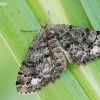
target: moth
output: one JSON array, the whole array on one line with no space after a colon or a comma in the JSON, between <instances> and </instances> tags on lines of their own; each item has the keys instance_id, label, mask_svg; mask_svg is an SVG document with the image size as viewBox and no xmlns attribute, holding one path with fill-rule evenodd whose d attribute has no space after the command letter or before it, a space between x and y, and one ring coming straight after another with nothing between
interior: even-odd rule
<instances>
[{"instance_id":1,"label":"moth","mask_svg":"<svg viewBox=\"0 0 100 100\"><path fill-rule=\"evenodd\" d=\"M32 42L32 43L29 48L25 58L24 59L21 66L17 76L16 87L17 91L21 93L22 94L26 94L34 92L41 89L43 87L50 82L54 82L60 75L62 71L63 72L66 69L67 65L66 58L72 64L79 65L86 64L86 63L91 61L100 57L100 31L92 30L94 29L83 28L75 26L63 24L59 24L55 25L52 26L44 23L40 32L39 33Z\"/></svg>"}]
</instances>

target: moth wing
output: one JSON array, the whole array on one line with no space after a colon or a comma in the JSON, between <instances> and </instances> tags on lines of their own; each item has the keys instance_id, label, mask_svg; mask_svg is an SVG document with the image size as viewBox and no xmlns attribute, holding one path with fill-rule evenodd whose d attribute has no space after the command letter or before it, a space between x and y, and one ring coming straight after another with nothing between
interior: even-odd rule
<instances>
[{"instance_id":1,"label":"moth wing","mask_svg":"<svg viewBox=\"0 0 100 100\"><path fill-rule=\"evenodd\" d=\"M53 53L52 55L49 49L48 44L43 40L43 36L42 31L33 41L31 45L30 46L25 58L22 63L22 64L18 73L16 84L16 87L17 91L21 93L21 94L25 94L34 92L40 89L48 83L54 81L55 81L56 78L60 76L58 75L62 72L63 68L61 65L59 65L54 57ZM64 62L66 66L66 59L64 59Z\"/></svg>"},{"instance_id":2,"label":"moth wing","mask_svg":"<svg viewBox=\"0 0 100 100\"><path fill-rule=\"evenodd\" d=\"M79 65L84 64L91 61L96 59L100 57L100 31L98 31L91 29L83 28L75 26L62 24L58 24L60 25L54 25L53 28L55 29L58 41L59 41L59 43L61 46L65 51L66 56L70 63Z\"/></svg>"}]
</instances>

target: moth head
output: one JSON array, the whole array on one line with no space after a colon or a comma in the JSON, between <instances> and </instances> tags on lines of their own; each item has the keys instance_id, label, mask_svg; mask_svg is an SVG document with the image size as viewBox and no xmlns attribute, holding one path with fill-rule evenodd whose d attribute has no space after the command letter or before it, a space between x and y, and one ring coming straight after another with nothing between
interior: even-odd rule
<instances>
[{"instance_id":1,"label":"moth head","mask_svg":"<svg viewBox=\"0 0 100 100\"><path fill-rule=\"evenodd\" d=\"M48 24L46 23L42 23L41 27L42 29L46 29L48 26Z\"/></svg>"}]
</instances>

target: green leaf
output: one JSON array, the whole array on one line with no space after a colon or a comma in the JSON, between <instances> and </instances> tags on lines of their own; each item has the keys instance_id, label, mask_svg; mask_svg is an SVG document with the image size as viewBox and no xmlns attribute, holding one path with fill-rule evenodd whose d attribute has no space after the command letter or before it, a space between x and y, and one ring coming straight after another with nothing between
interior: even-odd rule
<instances>
[{"instance_id":1,"label":"green leaf","mask_svg":"<svg viewBox=\"0 0 100 100\"><path fill-rule=\"evenodd\" d=\"M99 0L55 0L57 1L51 0L33 0L35 1L29 0L19 0L21 1L15 0L10 0L8 1L7 2L7 6L3 7L0 8L1 15L0 16L0 31L3 37L7 43L9 47L13 53L19 64L21 64L22 61L25 56L26 53L30 44L34 38L38 33L23 33L19 31L22 30L40 30L42 22L44 22L48 23L48 18L49 20L48 14L48 10L50 10L50 20L52 24L69 24L78 26L83 27L92 28L98 30L99 30L100 26L100 14L99 16L100 10L100 4ZM100 98L100 79L99 81L100 73L100 69L99 65L100 65L99 59L95 61L94 61L83 66L75 66L68 63L67 66L67 70L66 70L61 74L61 78L57 79L55 83L51 83L45 87L41 90L37 92L38 95L41 100L99 100Z\"/></svg>"}]
</instances>

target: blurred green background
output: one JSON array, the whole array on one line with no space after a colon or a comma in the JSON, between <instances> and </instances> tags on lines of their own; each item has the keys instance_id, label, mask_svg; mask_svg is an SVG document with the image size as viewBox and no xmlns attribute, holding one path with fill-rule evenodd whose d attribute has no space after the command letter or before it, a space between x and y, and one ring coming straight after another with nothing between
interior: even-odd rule
<instances>
[{"instance_id":1,"label":"blurred green background","mask_svg":"<svg viewBox=\"0 0 100 100\"><path fill-rule=\"evenodd\" d=\"M82 27L91 28L96 30L100 30L100 0L8 0L0 0L0 53L0 100L23 100L21 99L28 100L100 100L100 59L98 59L87 64L83 66L75 66L68 63L67 64L67 70L66 70L61 74L61 78L57 80L54 84L51 83L43 88L43 89L34 94L26 95L22 95L17 93L15 86L15 83L18 71L21 64L25 56L27 51L30 44L34 38L38 33L24 33L19 30L40 30L42 22L44 22L48 23L48 10L50 10L50 22L52 25L57 24L69 24ZM5 3L5 1L7 5L3 5L2 3Z\"/></svg>"}]
</instances>

